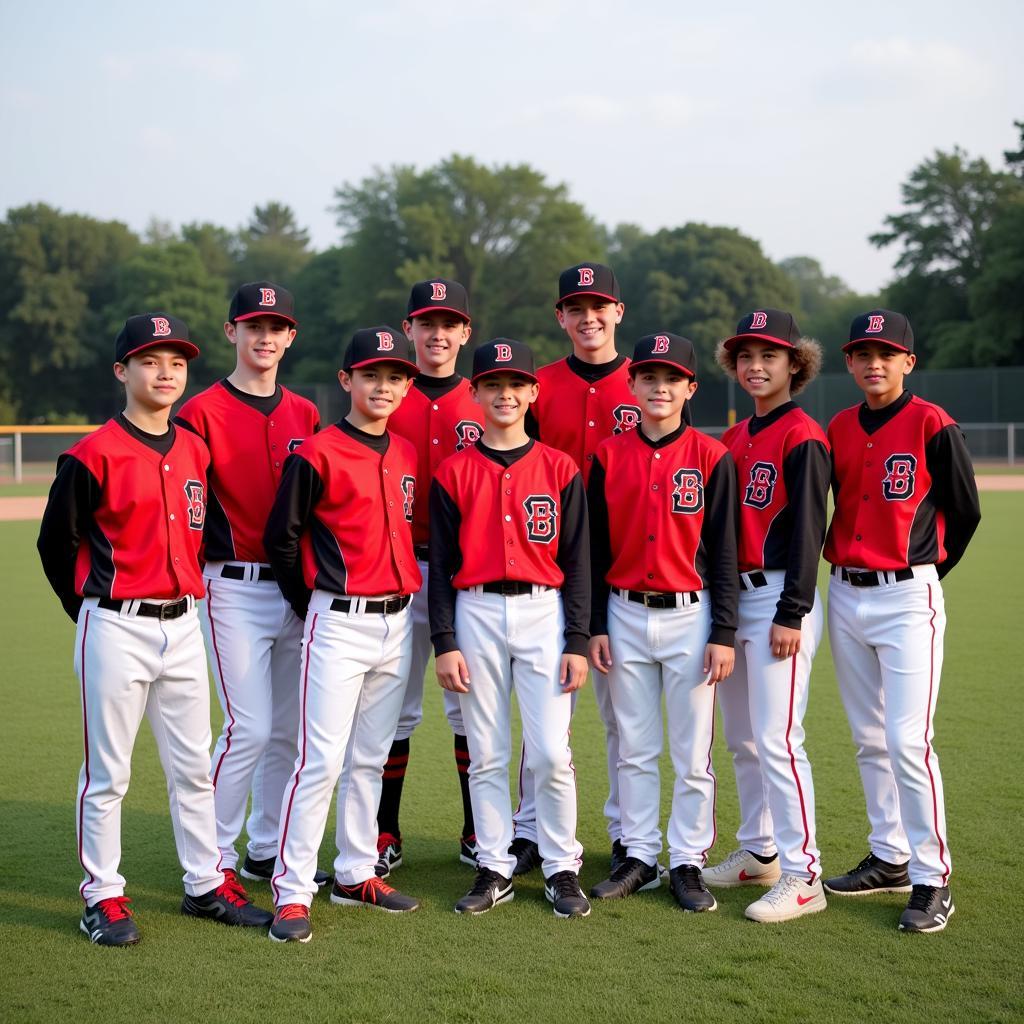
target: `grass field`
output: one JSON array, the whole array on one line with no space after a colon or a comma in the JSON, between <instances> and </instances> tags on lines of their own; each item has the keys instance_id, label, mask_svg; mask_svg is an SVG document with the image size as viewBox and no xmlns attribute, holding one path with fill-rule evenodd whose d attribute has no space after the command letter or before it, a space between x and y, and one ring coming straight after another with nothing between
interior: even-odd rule
<instances>
[{"instance_id":1,"label":"grass field","mask_svg":"<svg viewBox=\"0 0 1024 1024\"><path fill-rule=\"evenodd\" d=\"M79 704L71 657L73 630L43 580L34 551L35 523L1 523L3 656L0 761L0 1021L148 1022L185 1021L488 1022L816 1021L1010 1021L1022 1019L1022 843L1020 555L1024 494L984 494L984 521L965 562L947 582L946 663L936 729L946 788L957 912L944 934L905 936L895 930L903 896L831 901L827 912L776 927L751 924L741 914L756 890L718 890L719 912L697 916L680 914L665 888L596 909L588 920L555 921L536 873L517 886L516 902L478 919L461 919L450 911L472 877L456 860L460 816L449 734L437 692L430 692L424 724L414 737L403 811L406 863L391 880L425 902L419 914L396 917L316 901L311 945L275 946L265 936L181 918L178 912L181 892L161 773L148 727L141 733L123 819L123 864L144 941L128 951L93 948L78 931L80 869L75 855L73 803L81 752ZM817 660L806 728L816 785L818 833L826 874L849 869L866 853L866 821L854 757L826 645ZM584 694L574 728L587 887L606 875L608 845L600 812L604 786L601 730L593 698ZM732 848L738 813L728 754L719 740L714 760L720 780L717 860ZM254 883L256 901L269 906L269 887ZM320 852L323 867L333 859L329 840Z\"/></svg>"}]
</instances>

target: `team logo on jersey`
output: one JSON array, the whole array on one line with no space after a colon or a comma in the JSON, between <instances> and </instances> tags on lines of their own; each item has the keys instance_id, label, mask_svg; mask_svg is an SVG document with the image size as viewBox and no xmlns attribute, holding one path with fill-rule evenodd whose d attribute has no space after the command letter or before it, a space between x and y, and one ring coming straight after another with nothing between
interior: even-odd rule
<instances>
[{"instance_id":1,"label":"team logo on jersey","mask_svg":"<svg viewBox=\"0 0 1024 1024\"><path fill-rule=\"evenodd\" d=\"M184 485L184 489L188 503L187 509L190 529L202 530L204 526L206 505L205 500L205 488L202 482L194 480L188 480Z\"/></svg>"},{"instance_id":2,"label":"team logo on jersey","mask_svg":"<svg viewBox=\"0 0 1024 1024\"><path fill-rule=\"evenodd\" d=\"M272 288L260 287L260 297L259 306L276 306L276 291Z\"/></svg>"},{"instance_id":3,"label":"team logo on jersey","mask_svg":"<svg viewBox=\"0 0 1024 1024\"><path fill-rule=\"evenodd\" d=\"M432 282L431 286L432 290L431 301L444 301L446 298L446 285L441 282Z\"/></svg>"},{"instance_id":4,"label":"team logo on jersey","mask_svg":"<svg viewBox=\"0 0 1024 1024\"><path fill-rule=\"evenodd\" d=\"M592 268L588 267L580 267L578 273L579 275L578 286L591 286L594 282L594 273Z\"/></svg>"},{"instance_id":5,"label":"team logo on jersey","mask_svg":"<svg viewBox=\"0 0 1024 1024\"><path fill-rule=\"evenodd\" d=\"M668 337L664 335L657 335L654 339L654 343L651 352L654 354L661 354L668 353L669 351L670 342Z\"/></svg>"},{"instance_id":6,"label":"team logo on jersey","mask_svg":"<svg viewBox=\"0 0 1024 1024\"><path fill-rule=\"evenodd\" d=\"M776 467L770 462L757 461L751 468L749 480L744 493L743 504L754 508L764 510L771 502L773 497L778 474Z\"/></svg>"},{"instance_id":7,"label":"team logo on jersey","mask_svg":"<svg viewBox=\"0 0 1024 1024\"><path fill-rule=\"evenodd\" d=\"M298 449L303 442L305 438L294 438L289 440L287 447L288 452L292 453Z\"/></svg>"},{"instance_id":8,"label":"team logo on jersey","mask_svg":"<svg viewBox=\"0 0 1024 1024\"><path fill-rule=\"evenodd\" d=\"M672 512L678 514L696 514L704 508L704 492L703 475L701 471L696 469L679 469L673 474L672 481L675 486L672 493Z\"/></svg>"},{"instance_id":9,"label":"team logo on jersey","mask_svg":"<svg viewBox=\"0 0 1024 1024\"><path fill-rule=\"evenodd\" d=\"M495 362L506 362L512 360L512 349L508 344L500 343L495 345Z\"/></svg>"},{"instance_id":10,"label":"team logo on jersey","mask_svg":"<svg viewBox=\"0 0 1024 1024\"><path fill-rule=\"evenodd\" d=\"M454 428L457 437L457 441L455 450L460 451L476 443L480 438L482 433L480 424L473 420L460 420Z\"/></svg>"},{"instance_id":11,"label":"team logo on jersey","mask_svg":"<svg viewBox=\"0 0 1024 1024\"><path fill-rule=\"evenodd\" d=\"M152 317L153 329L153 337L165 337L171 335L171 327L168 319L164 317Z\"/></svg>"},{"instance_id":12,"label":"team logo on jersey","mask_svg":"<svg viewBox=\"0 0 1024 1024\"><path fill-rule=\"evenodd\" d=\"M621 434L633 429L640 423L641 411L638 406L627 404L620 404L612 410L615 423L612 434Z\"/></svg>"},{"instance_id":13,"label":"team logo on jersey","mask_svg":"<svg viewBox=\"0 0 1024 1024\"><path fill-rule=\"evenodd\" d=\"M868 324L865 328L865 333L878 333L882 331L884 327L884 316L875 314L868 317Z\"/></svg>"},{"instance_id":14,"label":"team logo on jersey","mask_svg":"<svg viewBox=\"0 0 1024 1024\"><path fill-rule=\"evenodd\" d=\"M523 504L527 514L526 522L528 541L545 544L554 540L557 535L557 524L558 512L557 505L554 499L547 495L531 495L524 500Z\"/></svg>"},{"instance_id":15,"label":"team logo on jersey","mask_svg":"<svg viewBox=\"0 0 1024 1024\"><path fill-rule=\"evenodd\" d=\"M411 475L404 475L401 479L401 485L404 498L403 507L404 514L407 521L412 522L415 497L415 477Z\"/></svg>"},{"instance_id":16,"label":"team logo on jersey","mask_svg":"<svg viewBox=\"0 0 1024 1024\"><path fill-rule=\"evenodd\" d=\"M887 501L905 501L914 495L917 459L913 454L893 454L885 461L886 475L882 481L883 495Z\"/></svg>"},{"instance_id":17,"label":"team logo on jersey","mask_svg":"<svg viewBox=\"0 0 1024 1024\"><path fill-rule=\"evenodd\" d=\"M390 351L394 349L394 342L393 335L389 332L381 331L375 333L378 340L378 351Z\"/></svg>"},{"instance_id":18,"label":"team logo on jersey","mask_svg":"<svg viewBox=\"0 0 1024 1024\"><path fill-rule=\"evenodd\" d=\"M767 317L765 312L761 311L756 311L753 314L750 326L750 330L759 330L765 328L767 324Z\"/></svg>"}]
</instances>

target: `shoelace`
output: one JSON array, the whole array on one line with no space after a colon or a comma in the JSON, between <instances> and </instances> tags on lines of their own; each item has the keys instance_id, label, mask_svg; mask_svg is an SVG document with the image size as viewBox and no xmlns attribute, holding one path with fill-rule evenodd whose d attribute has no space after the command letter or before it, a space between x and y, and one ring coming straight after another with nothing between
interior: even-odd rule
<instances>
[{"instance_id":1,"label":"shoelace","mask_svg":"<svg viewBox=\"0 0 1024 1024\"><path fill-rule=\"evenodd\" d=\"M556 900L564 897L581 895L578 878L573 872L566 870L555 874L547 879L547 883L552 889Z\"/></svg>"},{"instance_id":2,"label":"shoelace","mask_svg":"<svg viewBox=\"0 0 1024 1024\"><path fill-rule=\"evenodd\" d=\"M278 919L282 921L299 918L306 919L309 915L309 908L301 904L295 903L291 903L283 906L278 910L277 915Z\"/></svg>"},{"instance_id":3,"label":"shoelace","mask_svg":"<svg viewBox=\"0 0 1024 1024\"><path fill-rule=\"evenodd\" d=\"M480 868L477 873L474 883L470 891L470 895L482 895L488 892L493 883L494 883L502 878L497 873L489 869L484 868Z\"/></svg>"},{"instance_id":4,"label":"shoelace","mask_svg":"<svg viewBox=\"0 0 1024 1024\"><path fill-rule=\"evenodd\" d=\"M927 911L936 891L935 887L924 885L914 885L911 896L907 909Z\"/></svg>"},{"instance_id":5,"label":"shoelace","mask_svg":"<svg viewBox=\"0 0 1024 1024\"><path fill-rule=\"evenodd\" d=\"M386 849L392 845L398 845L397 837L390 833L385 832L378 835L377 844L377 849L378 855L383 854Z\"/></svg>"},{"instance_id":6,"label":"shoelace","mask_svg":"<svg viewBox=\"0 0 1024 1024\"><path fill-rule=\"evenodd\" d=\"M766 903L775 906L785 901L796 884L798 880L794 875L784 875L775 886L761 897Z\"/></svg>"},{"instance_id":7,"label":"shoelace","mask_svg":"<svg viewBox=\"0 0 1024 1024\"><path fill-rule=\"evenodd\" d=\"M248 895L239 877L235 871L231 869L223 869L224 879L224 885L231 888L238 896L242 900L248 901Z\"/></svg>"},{"instance_id":8,"label":"shoelace","mask_svg":"<svg viewBox=\"0 0 1024 1024\"><path fill-rule=\"evenodd\" d=\"M610 875L610 881L616 882L620 882L624 880L636 870L645 866L638 858L629 857Z\"/></svg>"},{"instance_id":9,"label":"shoelace","mask_svg":"<svg viewBox=\"0 0 1024 1024\"><path fill-rule=\"evenodd\" d=\"M234 906L239 907L245 906L250 902L246 894L237 881L233 884L229 879L225 872L225 879L221 886L217 888L215 894Z\"/></svg>"},{"instance_id":10,"label":"shoelace","mask_svg":"<svg viewBox=\"0 0 1024 1024\"><path fill-rule=\"evenodd\" d=\"M96 904L110 923L133 917L133 911L130 898L123 896L105 899L100 901Z\"/></svg>"},{"instance_id":11,"label":"shoelace","mask_svg":"<svg viewBox=\"0 0 1024 1024\"><path fill-rule=\"evenodd\" d=\"M679 870L679 878L681 882L683 890L689 892L703 892L704 888L699 869L691 865L683 865Z\"/></svg>"},{"instance_id":12,"label":"shoelace","mask_svg":"<svg viewBox=\"0 0 1024 1024\"><path fill-rule=\"evenodd\" d=\"M738 862L745 861L749 855L746 850L740 848L731 852L721 864L720 869L731 869L737 866Z\"/></svg>"}]
</instances>

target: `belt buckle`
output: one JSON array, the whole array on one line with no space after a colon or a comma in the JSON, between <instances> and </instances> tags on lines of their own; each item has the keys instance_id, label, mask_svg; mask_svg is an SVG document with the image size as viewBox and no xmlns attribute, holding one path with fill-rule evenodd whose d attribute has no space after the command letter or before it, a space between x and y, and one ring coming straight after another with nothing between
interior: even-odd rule
<instances>
[{"instance_id":1,"label":"belt buckle","mask_svg":"<svg viewBox=\"0 0 1024 1024\"><path fill-rule=\"evenodd\" d=\"M385 599L382 603L382 613L386 615L390 614L394 614L401 610L401 597Z\"/></svg>"},{"instance_id":2,"label":"belt buckle","mask_svg":"<svg viewBox=\"0 0 1024 1024\"><path fill-rule=\"evenodd\" d=\"M176 602L171 602L159 605L159 609L158 620L165 621L178 617L178 610L182 602L178 601Z\"/></svg>"}]
</instances>

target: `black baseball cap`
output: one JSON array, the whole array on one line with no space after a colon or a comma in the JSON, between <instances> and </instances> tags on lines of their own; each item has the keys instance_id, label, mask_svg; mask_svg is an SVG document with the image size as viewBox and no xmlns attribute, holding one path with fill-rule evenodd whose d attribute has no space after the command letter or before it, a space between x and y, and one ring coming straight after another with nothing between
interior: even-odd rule
<instances>
[{"instance_id":1,"label":"black baseball cap","mask_svg":"<svg viewBox=\"0 0 1024 1024\"><path fill-rule=\"evenodd\" d=\"M572 297L584 295L595 295L615 303L621 302L619 284L613 270L608 266L594 262L588 262L575 265L561 272L559 279L559 297L555 307L560 307L563 302Z\"/></svg>"},{"instance_id":2,"label":"black baseball cap","mask_svg":"<svg viewBox=\"0 0 1024 1024\"><path fill-rule=\"evenodd\" d=\"M469 311L469 299L465 288L459 283L450 279L435 278L413 284L410 294L406 316L410 320L416 316L436 310L451 312L462 318L468 323L471 319Z\"/></svg>"},{"instance_id":3,"label":"black baseball cap","mask_svg":"<svg viewBox=\"0 0 1024 1024\"><path fill-rule=\"evenodd\" d=\"M236 291L231 300L228 317L230 322L243 321L265 315L276 316L295 326L297 322L294 316L294 302L292 294L286 289L269 281L259 281L242 284Z\"/></svg>"},{"instance_id":4,"label":"black baseball cap","mask_svg":"<svg viewBox=\"0 0 1024 1024\"><path fill-rule=\"evenodd\" d=\"M505 338L497 338L480 346L474 351L471 383L475 384L481 378L498 373L513 373L537 383L533 353L527 345L521 342Z\"/></svg>"},{"instance_id":5,"label":"black baseball cap","mask_svg":"<svg viewBox=\"0 0 1024 1024\"><path fill-rule=\"evenodd\" d=\"M842 347L842 351L847 352L860 342L877 341L903 352L912 354L914 343L913 332L907 317L900 313L884 309L875 309L858 316L852 321L850 329L850 340Z\"/></svg>"},{"instance_id":6,"label":"black baseball cap","mask_svg":"<svg viewBox=\"0 0 1024 1024\"><path fill-rule=\"evenodd\" d=\"M747 338L758 339L786 348L794 348L800 340L801 333L792 314L781 310L765 307L747 314L738 321L735 335L725 340L724 346L727 351L732 351L738 343Z\"/></svg>"},{"instance_id":7,"label":"black baseball cap","mask_svg":"<svg viewBox=\"0 0 1024 1024\"><path fill-rule=\"evenodd\" d=\"M415 361L414 348L403 333L387 325L380 325L359 330L354 333L344 355L342 368L347 374L354 369L384 362L399 364L412 376L418 375L419 369Z\"/></svg>"},{"instance_id":8,"label":"black baseball cap","mask_svg":"<svg viewBox=\"0 0 1024 1024\"><path fill-rule=\"evenodd\" d=\"M125 363L130 357L150 348L166 346L177 349L189 360L199 355L199 348L190 340L188 326L184 321L166 313L147 313L129 317L115 339L115 362Z\"/></svg>"},{"instance_id":9,"label":"black baseball cap","mask_svg":"<svg viewBox=\"0 0 1024 1024\"><path fill-rule=\"evenodd\" d=\"M632 375L640 366L656 364L666 365L679 370L693 379L697 377L697 359L693 344L688 338L666 332L644 336L636 343L628 372Z\"/></svg>"}]
</instances>

